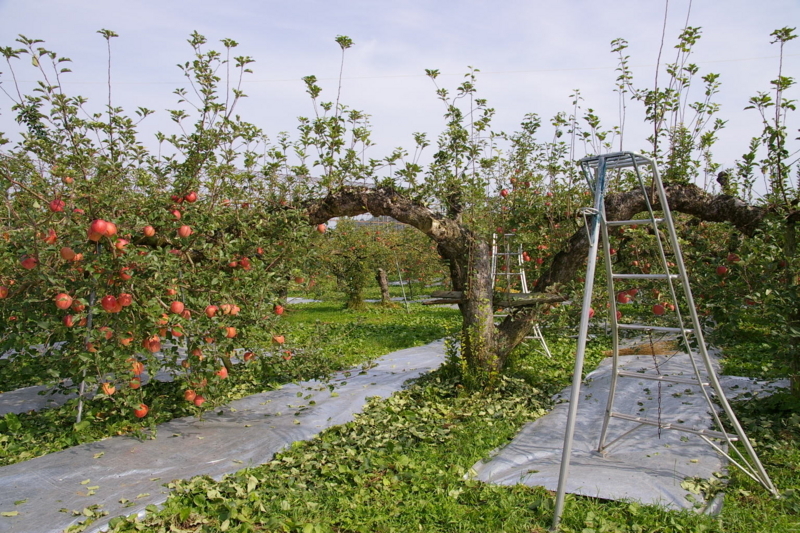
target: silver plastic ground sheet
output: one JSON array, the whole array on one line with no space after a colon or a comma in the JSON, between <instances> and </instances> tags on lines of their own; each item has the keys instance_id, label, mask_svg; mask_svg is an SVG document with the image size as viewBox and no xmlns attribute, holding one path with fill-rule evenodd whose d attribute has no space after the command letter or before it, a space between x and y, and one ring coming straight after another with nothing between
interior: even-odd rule
<instances>
[{"instance_id":1,"label":"silver plastic ground sheet","mask_svg":"<svg viewBox=\"0 0 800 533\"><path fill-rule=\"evenodd\" d=\"M169 493L162 485L176 479L187 479L197 475L209 475L216 479L245 467L269 461L276 452L296 441L307 440L328 427L348 422L361 410L370 396L387 397L402 387L404 382L437 368L444 360L443 341L437 341L427 345L395 352L376 360L377 365L365 371L354 369L349 374L339 373L329 382L310 381L286 385L277 390L254 395L231 403L218 412L208 412L202 421L190 416L159 425L156 439L142 441L128 437L115 437L0 468L0 511L19 513L12 517L0 517L0 533L58 532L86 518L71 513L95 505L110 514L94 522L88 531L96 531L115 516L142 512L147 505L163 503ZM7 397L8 393L0 396L0 404Z\"/></svg>"},{"instance_id":2,"label":"silver plastic ground sheet","mask_svg":"<svg viewBox=\"0 0 800 533\"><path fill-rule=\"evenodd\" d=\"M628 500L680 509L693 508L699 499L680 486L686 478L709 478L716 472L722 472L728 462L709 445L695 434L657 428L612 418L606 443L614 442L602 454L597 451L610 383L611 363L610 357L596 370L588 375L581 390L567 493L613 500ZM473 466L477 479L493 484L541 486L553 491L557 490L571 386L556 396L562 401L548 414L524 426L514 439L489 459ZM613 411L685 425L698 429L713 427L709 407L698 386L662 383L660 391L657 382L638 378L619 378ZM744 394L757 394L788 384L782 381L772 384L745 378L722 376L721 382L728 398ZM671 357L657 356L660 374L686 378L694 376L688 355L681 353ZM645 369L654 374L653 356L621 356L622 369L635 372Z\"/></svg>"}]
</instances>

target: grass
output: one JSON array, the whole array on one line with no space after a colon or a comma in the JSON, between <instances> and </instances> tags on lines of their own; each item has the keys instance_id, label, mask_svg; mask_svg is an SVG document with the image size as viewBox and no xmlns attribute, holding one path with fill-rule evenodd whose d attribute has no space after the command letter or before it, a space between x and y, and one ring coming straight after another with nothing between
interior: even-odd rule
<instances>
[{"instance_id":1,"label":"grass","mask_svg":"<svg viewBox=\"0 0 800 533\"><path fill-rule=\"evenodd\" d=\"M552 519L554 494L539 487L489 485L473 480L469 474L472 465L512 439L523 424L548 412L551 395L570 381L575 340L547 336L553 359L546 358L533 340L515 354L508 374L494 390L470 393L460 386L456 370L448 365L385 400L374 399L353 422L330 429L275 456L269 463L232 474L219 482L203 477L169 483L172 493L162 509L150 508L146 518L113 518L112 531L255 532L496 532L545 533ZM614 502L568 495L561 531L573 533L640 533L651 532L766 533L800 531L800 403L778 394L771 399L740 402L734 406L783 498L777 500L738 470L731 470L721 516L713 517L626 502ZM426 335L443 332L437 321L457 321L453 310L418 307L413 315L376 306L362 313L341 310L341 306L323 303L298 306L285 317L295 336L320 346L325 359L353 362L359 358L342 353L354 345L362 355L388 351L405 335L407 342L425 342ZM586 370L590 370L603 358L609 342L604 339L589 343ZM747 368L745 347L726 359L731 369ZM710 497L720 484L700 484ZM755 348L764 339L752 338Z\"/></svg>"},{"instance_id":2,"label":"grass","mask_svg":"<svg viewBox=\"0 0 800 533\"><path fill-rule=\"evenodd\" d=\"M286 382L323 377L337 370L363 364L392 351L424 344L445 336L458 322L456 310L413 305L411 314L402 310L371 306L360 312L346 311L332 304L291 305L285 316L285 333L296 355L288 362L277 355L263 356L248 364L238 363L227 379L218 383L214 396L207 396L206 410L248 395L273 389ZM176 417L203 414L201 410L183 400L183 389L180 384L153 381L142 387L142 401L151 407L147 418L140 420L133 417L130 407L115 397L99 396L85 403L83 423L74 424L78 399L70 400L63 406L0 417L0 465L12 464L79 444L98 440L109 436L132 433L143 437L157 425Z\"/></svg>"},{"instance_id":3,"label":"grass","mask_svg":"<svg viewBox=\"0 0 800 533\"><path fill-rule=\"evenodd\" d=\"M163 509L142 519L118 517L112 521L113 531L168 531L411 532L546 532L553 513L553 494L541 488L494 486L470 479L470 466L513 438L521 425L544 414L550 405L549 394L519 378L506 377L496 390L470 394L461 389L451 369L445 368L421 379L416 385L385 400L374 400L354 422L327 430L311 441L297 443L265 465L240 471L218 482L202 477L171 483L173 492ZM790 532L799 526L800 497L790 490L782 500L773 499L746 477L733 472L722 516L713 517L626 502L612 502L569 495L561 531L577 533L624 532ZM765 461L781 487L798 486L797 423L793 427L770 433L775 440L760 447ZM762 439L769 437L757 428L782 417L769 407L754 411L752 406L740 405L747 427ZM526 372L551 362L531 349L517 358L517 371ZM574 349L572 342L549 338L556 359L561 360ZM568 373L562 370L548 373L545 380L567 381ZM605 347L597 344L590 351L590 360L596 363Z\"/></svg>"}]
</instances>

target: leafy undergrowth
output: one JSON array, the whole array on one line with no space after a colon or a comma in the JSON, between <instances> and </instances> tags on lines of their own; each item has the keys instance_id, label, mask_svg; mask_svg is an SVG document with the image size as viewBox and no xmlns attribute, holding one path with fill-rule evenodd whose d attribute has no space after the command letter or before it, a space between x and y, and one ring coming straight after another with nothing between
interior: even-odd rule
<instances>
[{"instance_id":1,"label":"leafy undergrowth","mask_svg":"<svg viewBox=\"0 0 800 533\"><path fill-rule=\"evenodd\" d=\"M310 441L297 443L265 465L240 471L217 482L205 477L170 483L173 493L163 508L142 518L120 516L112 521L113 531L260 532L496 532L544 533L550 528L555 496L542 488L495 486L481 483L468 476L472 465L512 439L522 424L543 415L550 406L550 391L568 382L574 341L547 339L554 359L545 358L535 343L520 351L513 365L517 377L505 377L495 390L471 394L460 387L452 368L445 367L419 380L415 385L384 400L374 400L354 422L329 429ZM800 507L800 452L797 445L800 434L800 418L795 405L778 395L774 400L742 403L735 405L776 485L783 489L783 498L777 500L740 472L732 470L722 515L713 517L626 502L614 502L568 495L561 531L575 533L618 533L675 532L740 533L798 531ZM591 343L587 355L587 369L593 368L602 356L603 343ZM532 387L526 379L536 379L542 386Z\"/></svg>"},{"instance_id":2,"label":"leafy undergrowth","mask_svg":"<svg viewBox=\"0 0 800 533\"><path fill-rule=\"evenodd\" d=\"M183 389L177 383L153 381L141 387L141 401L150 407L150 412L144 420L135 418L129 405L113 396L98 395L85 403L83 421L75 425L78 399L72 399L62 406L0 417L0 465L12 464L83 443L95 441L109 436L132 433L143 438L159 424L176 417L197 415L235 399L273 389L281 383L325 377L337 370L366 363L375 358L395 350L420 345L445 336L457 322L457 310L414 306L410 314L397 309L369 308L361 312L343 311L324 304L293 305L285 318L286 341L294 356L287 360L281 353L266 353L248 363L236 363L227 379L210 383L206 402L201 409L184 400Z\"/></svg>"},{"instance_id":3,"label":"leafy undergrowth","mask_svg":"<svg viewBox=\"0 0 800 533\"><path fill-rule=\"evenodd\" d=\"M261 467L243 470L216 483L205 476L169 484L174 491L162 510L143 519L118 517L112 521L112 531L166 531L384 532L395 531L546 532L552 518L553 494L541 488L493 486L470 479L469 470L476 461L487 457L491 450L508 442L524 422L545 414L550 402L548 395L519 379L505 378L496 390L468 395L441 370L426 377L416 385L385 400L374 400L354 422L329 429L311 441L299 443ZM722 531L717 520L688 513L667 512L659 508L570 496L562 530L576 532Z\"/></svg>"}]
</instances>

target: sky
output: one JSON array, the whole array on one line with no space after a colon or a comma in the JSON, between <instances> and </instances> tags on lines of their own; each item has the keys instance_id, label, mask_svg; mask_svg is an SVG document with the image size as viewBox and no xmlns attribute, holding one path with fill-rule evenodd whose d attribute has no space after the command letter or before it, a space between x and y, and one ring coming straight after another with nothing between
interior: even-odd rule
<instances>
[{"instance_id":1,"label":"sky","mask_svg":"<svg viewBox=\"0 0 800 533\"><path fill-rule=\"evenodd\" d=\"M778 45L770 44L772 30L800 22L799 0L546 0L451 1L395 0L192 1L0 0L0 46L14 46L18 34L45 40L45 46L73 60L72 73L64 77L66 91L89 97L88 109L100 111L106 101L107 51L97 29L113 29L120 37L112 40L113 103L131 114L140 105L158 111L142 124L143 140L154 145L154 132L176 133L165 109L176 108L175 88L186 86L175 64L192 59L187 39L195 29L220 50L223 37L238 41L237 53L256 59L244 88L249 97L237 108L241 115L264 130L273 140L280 131L296 132L297 116L311 116L314 111L301 78L313 74L320 79L323 100L335 100L342 51L334 40L339 35L347 35L356 43L345 54L341 102L371 115L373 146L367 156L381 159L399 145L413 151L412 133L425 131L432 140L444 129L443 105L424 69L439 69L438 84L453 91L470 67L478 68L477 91L496 111L493 130L515 132L526 113L536 112L546 120L559 111L570 111L573 90L580 89L584 108L592 107L607 129L619 123L615 85L617 61L609 42L618 37L626 39L635 86L652 88L666 14L662 64L674 60L677 37L686 23L703 28L693 59L702 74L713 72L721 74L720 117L727 122L714 151L718 162L729 168L746 149L750 138L761 131L756 111L743 111L750 97L767 90L778 71ZM641 105L629 105L625 150L645 149ZM787 43L783 75L800 76L800 41ZM6 96L0 93L0 131L10 132L16 129ZM25 61L17 74L23 88L33 88L34 72ZM0 65L0 80L9 91L8 65ZM553 132L545 128L540 139L549 140ZM785 96L800 99L797 87ZM798 120L788 123L796 133Z\"/></svg>"}]
</instances>

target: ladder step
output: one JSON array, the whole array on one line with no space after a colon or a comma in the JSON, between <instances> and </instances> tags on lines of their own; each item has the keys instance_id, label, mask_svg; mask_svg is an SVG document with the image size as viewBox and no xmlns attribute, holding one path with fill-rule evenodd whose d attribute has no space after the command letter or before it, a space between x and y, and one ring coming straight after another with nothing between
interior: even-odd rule
<instances>
[{"instance_id":1,"label":"ladder step","mask_svg":"<svg viewBox=\"0 0 800 533\"><path fill-rule=\"evenodd\" d=\"M664 221L661 217L656 219L650 219L628 220L610 221L606 221L606 225L609 226L638 225L649 224L653 222L660 223Z\"/></svg>"},{"instance_id":2,"label":"ladder step","mask_svg":"<svg viewBox=\"0 0 800 533\"><path fill-rule=\"evenodd\" d=\"M504 255L517 256L522 255L521 253L517 252L497 252L493 255Z\"/></svg>"},{"instance_id":3,"label":"ladder step","mask_svg":"<svg viewBox=\"0 0 800 533\"><path fill-rule=\"evenodd\" d=\"M612 274L612 279L678 279L680 275L676 274Z\"/></svg>"},{"instance_id":4,"label":"ladder step","mask_svg":"<svg viewBox=\"0 0 800 533\"><path fill-rule=\"evenodd\" d=\"M669 327L665 327L653 326L637 324L623 324L619 323L618 326L619 329L642 330L649 330L654 331L672 333L691 334L695 333L693 329L685 329Z\"/></svg>"},{"instance_id":5,"label":"ladder step","mask_svg":"<svg viewBox=\"0 0 800 533\"><path fill-rule=\"evenodd\" d=\"M707 386L711 384L705 382L701 382L694 378L684 378L646 373L623 371L618 371L617 375L621 377L625 377L645 379L664 382L684 384L700 386Z\"/></svg>"},{"instance_id":6,"label":"ladder step","mask_svg":"<svg viewBox=\"0 0 800 533\"><path fill-rule=\"evenodd\" d=\"M661 422L646 418L615 412L611 412L610 416L616 418L622 419L648 425L659 427L663 429L672 429L710 438L721 439L728 439L732 441L739 441L738 435L733 434L729 434L707 429L695 429L685 425Z\"/></svg>"}]
</instances>

